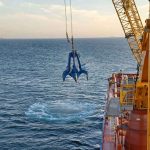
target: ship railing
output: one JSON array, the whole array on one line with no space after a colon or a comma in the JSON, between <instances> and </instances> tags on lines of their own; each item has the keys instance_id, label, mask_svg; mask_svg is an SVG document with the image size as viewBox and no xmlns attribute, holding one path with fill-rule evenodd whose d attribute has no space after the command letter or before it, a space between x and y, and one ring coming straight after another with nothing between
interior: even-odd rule
<instances>
[{"instance_id":1,"label":"ship railing","mask_svg":"<svg viewBox=\"0 0 150 150\"><path fill-rule=\"evenodd\" d=\"M106 100L107 98L105 106L105 110L104 113L105 111L103 118L104 119L102 129L103 135L102 133L102 138L100 150L103 150L104 138L104 136L105 132L104 134L105 130L106 118L105 119L106 116L107 108L109 96L108 92L107 95Z\"/></svg>"},{"instance_id":2,"label":"ship railing","mask_svg":"<svg viewBox=\"0 0 150 150\"><path fill-rule=\"evenodd\" d=\"M132 91L127 91L124 97L122 103L121 101L121 105L133 105L134 100L134 96L135 90L130 90Z\"/></svg>"}]
</instances>

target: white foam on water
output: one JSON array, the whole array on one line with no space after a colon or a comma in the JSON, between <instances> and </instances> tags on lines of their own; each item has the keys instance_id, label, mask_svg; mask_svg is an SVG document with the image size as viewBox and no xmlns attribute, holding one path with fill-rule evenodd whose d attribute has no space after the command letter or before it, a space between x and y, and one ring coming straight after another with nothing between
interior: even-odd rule
<instances>
[{"instance_id":1,"label":"white foam on water","mask_svg":"<svg viewBox=\"0 0 150 150\"><path fill-rule=\"evenodd\" d=\"M56 101L58 102L48 103L35 103L29 107L27 111L25 113L27 117L40 120L54 121L71 121L75 120L84 119L94 113L95 107L97 107L90 103L85 103L69 102L64 102Z\"/></svg>"},{"instance_id":2,"label":"white foam on water","mask_svg":"<svg viewBox=\"0 0 150 150\"><path fill-rule=\"evenodd\" d=\"M36 104L31 105L28 110L29 111L25 112L26 115L32 117L36 118L40 118L49 117L49 113L48 115L45 110L46 110L46 104L38 103L34 103Z\"/></svg>"}]
</instances>

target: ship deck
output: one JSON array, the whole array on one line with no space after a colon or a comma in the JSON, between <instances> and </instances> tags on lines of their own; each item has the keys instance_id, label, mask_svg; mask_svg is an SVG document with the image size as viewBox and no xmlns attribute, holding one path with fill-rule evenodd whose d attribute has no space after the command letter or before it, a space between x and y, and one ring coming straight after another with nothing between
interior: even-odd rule
<instances>
[{"instance_id":1,"label":"ship deck","mask_svg":"<svg viewBox=\"0 0 150 150\"><path fill-rule=\"evenodd\" d=\"M115 146L115 132L114 134L115 130L115 123L114 125L115 121L114 117L110 117L106 119L105 122L104 127L103 142L103 149L106 150L115 150L116 149Z\"/></svg>"},{"instance_id":2,"label":"ship deck","mask_svg":"<svg viewBox=\"0 0 150 150\"><path fill-rule=\"evenodd\" d=\"M102 149L105 150L120 150L120 149L124 150L124 146L123 147L120 145L124 145L127 123L128 122L126 118L127 117L126 114L130 113L130 112L132 109L132 105L128 105L120 106L120 87L122 80L123 76L133 77L133 81L134 79L134 74L126 74L124 75L119 73L117 74L113 74L111 78L108 79L109 83L107 99L105 114L104 122L103 127L103 138Z\"/></svg>"}]
</instances>

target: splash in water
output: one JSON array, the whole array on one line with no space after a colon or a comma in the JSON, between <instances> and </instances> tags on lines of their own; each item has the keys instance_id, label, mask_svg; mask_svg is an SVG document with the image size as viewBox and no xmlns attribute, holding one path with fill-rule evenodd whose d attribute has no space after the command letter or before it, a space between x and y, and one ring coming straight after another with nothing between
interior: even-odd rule
<instances>
[{"instance_id":1,"label":"splash in water","mask_svg":"<svg viewBox=\"0 0 150 150\"><path fill-rule=\"evenodd\" d=\"M90 117L90 115L92 115L95 106L92 104L87 102L83 104L84 103L70 102L54 102L52 103L36 103L30 106L26 113L25 114L30 118L41 120L52 121L80 121L81 119L85 119L86 117Z\"/></svg>"}]
</instances>

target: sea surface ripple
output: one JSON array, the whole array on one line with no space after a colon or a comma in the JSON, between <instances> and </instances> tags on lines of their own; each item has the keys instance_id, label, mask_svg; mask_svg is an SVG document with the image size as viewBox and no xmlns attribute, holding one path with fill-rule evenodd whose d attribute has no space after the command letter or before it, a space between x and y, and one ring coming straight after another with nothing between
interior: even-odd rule
<instances>
[{"instance_id":1,"label":"sea surface ripple","mask_svg":"<svg viewBox=\"0 0 150 150\"><path fill-rule=\"evenodd\" d=\"M103 118L105 107L105 100L107 88L107 79L113 72L117 72L121 69L125 72L135 71L136 65L128 46L127 42L122 38L101 38L99 39L78 39L75 41L75 45L79 53L82 64L86 64L85 66L89 73L89 78L88 82L83 74L77 83L74 82L73 79L69 78L64 82L62 80L62 73L65 69L67 64L68 54L70 51L69 47L64 39L30 40L0 40L0 50L1 54L0 65L0 117L0 149L21 150L23 149L28 150L85 150L97 150L100 148L102 137L102 130Z\"/></svg>"}]
</instances>

